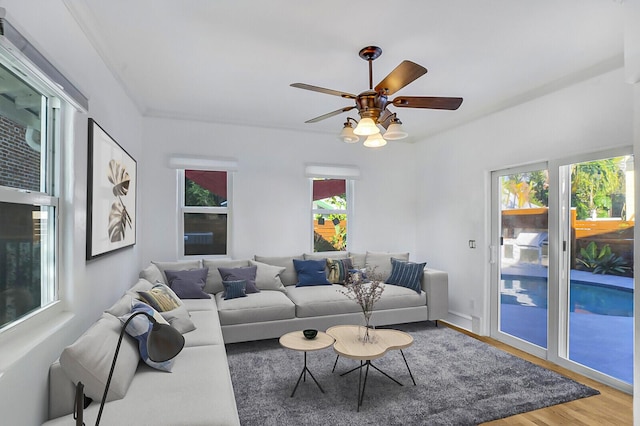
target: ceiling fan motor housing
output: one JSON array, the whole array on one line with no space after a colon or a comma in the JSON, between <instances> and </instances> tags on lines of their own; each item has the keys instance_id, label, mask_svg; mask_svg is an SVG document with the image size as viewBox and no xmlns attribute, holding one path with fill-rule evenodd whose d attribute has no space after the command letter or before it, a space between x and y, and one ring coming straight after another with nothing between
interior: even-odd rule
<instances>
[{"instance_id":1,"label":"ceiling fan motor housing","mask_svg":"<svg viewBox=\"0 0 640 426\"><path fill-rule=\"evenodd\" d=\"M387 105L387 97L384 95L372 90L361 93L357 96L355 100L358 111L361 118L372 118L376 122L380 115Z\"/></svg>"}]
</instances>

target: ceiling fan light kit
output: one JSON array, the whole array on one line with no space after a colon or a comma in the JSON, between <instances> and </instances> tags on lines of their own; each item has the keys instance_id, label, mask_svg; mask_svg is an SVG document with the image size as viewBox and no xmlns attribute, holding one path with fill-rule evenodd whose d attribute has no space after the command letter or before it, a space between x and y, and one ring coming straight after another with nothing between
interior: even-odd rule
<instances>
[{"instance_id":1,"label":"ceiling fan light kit","mask_svg":"<svg viewBox=\"0 0 640 426\"><path fill-rule=\"evenodd\" d=\"M354 132L354 130L349 120L351 120L357 123L355 119L348 117L340 134L339 139L346 143L355 143L359 142L359 137Z\"/></svg>"},{"instance_id":2,"label":"ceiling fan light kit","mask_svg":"<svg viewBox=\"0 0 640 426\"><path fill-rule=\"evenodd\" d=\"M392 71L374 88L373 83L372 61L378 58L382 53L382 49L376 46L368 46L360 50L359 56L368 62L369 68L369 90L356 95L301 83L292 83L292 87L328 94L354 100L355 105L345 107L306 121L306 123L314 123L351 110L357 108L361 118L359 122L349 116L339 136L345 143L355 143L359 141L358 136L368 136L363 145L369 147L377 147L384 146L388 140L398 140L406 138L408 134L402 127L402 123L395 114L388 111L387 106L432 109L456 110L462 104L463 98L441 97L398 97L389 102L387 96L393 94L428 72L427 69L413 62L405 60ZM382 135L379 125L387 131ZM357 124L354 130L350 120Z\"/></svg>"},{"instance_id":3,"label":"ceiling fan light kit","mask_svg":"<svg viewBox=\"0 0 640 426\"><path fill-rule=\"evenodd\" d=\"M378 148L383 146L387 144L387 140L379 133L375 134L374 134L367 137L363 144L365 147L372 148Z\"/></svg>"}]
</instances>

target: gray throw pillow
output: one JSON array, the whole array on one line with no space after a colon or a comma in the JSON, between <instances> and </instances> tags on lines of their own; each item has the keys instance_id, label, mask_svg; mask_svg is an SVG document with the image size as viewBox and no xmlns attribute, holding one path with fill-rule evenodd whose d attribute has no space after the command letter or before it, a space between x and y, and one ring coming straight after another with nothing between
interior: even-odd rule
<instances>
[{"instance_id":1,"label":"gray throw pillow","mask_svg":"<svg viewBox=\"0 0 640 426\"><path fill-rule=\"evenodd\" d=\"M174 291L177 296L182 299L205 299L211 297L203 291L205 285L208 272L208 267L199 269L175 271L171 270L165 270L164 272L168 279L170 288Z\"/></svg>"},{"instance_id":2,"label":"gray throw pillow","mask_svg":"<svg viewBox=\"0 0 640 426\"><path fill-rule=\"evenodd\" d=\"M244 293L246 294L257 293L261 291L256 286L256 276L257 266L248 266L250 267L228 268L219 267L218 270L222 278L222 283L233 281L245 281L245 286ZM225 295L227 291L227 286L225 286Z\"/></svg>"}]
</instances>

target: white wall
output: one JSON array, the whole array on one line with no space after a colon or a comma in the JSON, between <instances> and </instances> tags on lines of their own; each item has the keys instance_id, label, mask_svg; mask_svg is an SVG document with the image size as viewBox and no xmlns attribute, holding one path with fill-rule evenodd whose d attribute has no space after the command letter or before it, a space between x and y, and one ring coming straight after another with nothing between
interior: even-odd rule
<instances>
[{"instance_id":1,"label":"white wall","mask_svg":"<svg viewBox=\"0 0 640 426\"><path fill-rule=\"evenodd\" d=\"M486 291L489 283L488 264L490 194L488 184L491 171L517 165L561 158L580 153L633 144L632 123L633 96L630 85L624 83L624 70L616 70L515 107L494 114L420 143L416 150L421 163L417 176L418 184L425 187L425 194L418 206L418 256L425 258L434 266L449 271L449 289L450 311L461 314L463 318L451 316L450 320L462 326L470 328L469 316L480 316L488 326ZM468 249L468 239L477 239L477 250Z\"/></svg>"},{"instance_id":2,"label":"white wall","mask_svg":"<svg viewBox=\"0 0 640 426\"><path fill-rule=\"evenodd\" d=\"M76 114L73 126L68 129L64 148L66 181L63 187L61 214L61 246L62 252L60 291L65 302L66 313L53 316L37 327L34 321L29 321L0 337L0 423L8 425L37 425L47 418L48 378L48 367L59 355L64 347L74 340L114 301L135 281L139 268L140 245L89 263L85 261L87 144L87 118L93 117L135 158L141 158L141 116L112 76L80 30L62 2L45 0L3 0L0 4L7 12L7 19L90 99L89 115Z\"/></svg>"},{"instance_id":3,"label":"white wall","mask_svg":"<svg viewBox=\"0 0 640 426\"><path fill-rule=\"evenodd\" d=\"M144 124L144 165L140 168L141 182L140 198L143 205L141 220L142 228L143 261L176 259L177 253L176 171L167 167L170 155L201 155L207 157L232 157L238 160L239 168L233 178L231 257L248 258L254 255L285 255L300 254L311 250L310 184L304 173L306 163L354 165L360 168L362 179L355 181L354 216L349 223L351 239L348 243L350 251L415 251L415 235L414 231L416 199L415 164L411 159L414 146L400 142L390 144L382 150L367 149L360 144L347 145L331 135L161 119L145 119Z\"/></svg>"}]
</instances>

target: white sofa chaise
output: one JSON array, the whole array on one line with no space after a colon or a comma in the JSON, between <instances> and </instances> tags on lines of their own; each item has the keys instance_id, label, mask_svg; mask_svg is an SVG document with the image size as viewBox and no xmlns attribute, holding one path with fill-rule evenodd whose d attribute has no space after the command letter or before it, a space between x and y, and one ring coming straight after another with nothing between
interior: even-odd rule
<instances>
[{"instance_id":1,"label":"white sofa chaise","mask_svg":"<svg viewBox=\"0 0 640 426\"><path fill-rule=\"evenodd\" d=\"M334 325L360 323L362 316L358 305L339 291L342 286L336 284L310 287L295 287L298 280L292 259L351 258L355 269L369 268L388 276L391 270L390 258L408 259L408 253L352 253L338 252L276 257L257 256L249 260L202 260L171 262L153 262L140 273L140 280L82 336L63 353L50 369L50 420L46 425L71 424L77 371L70 371L68 355L86 350L98 336L109 335L104 341L109 365L115 344L114 337L119 331L120 322L116 317L124 315L139 291L147 291L157 282L168 284L165 270L191 270L205 267L209 268L204 291L210 294L208 299L182 299L196 330L185 333L185 347L177 357L171 373L154 370L142 362L128 368L134 360L120 360L128 353L122 349L115 370L133 368L130 384L117 399L107 400L101 424L238 425L239 421L224 345L226 343L276 338L290 331L311 328L323 330ZM446 272L425 268L421 281L421 293L408 288L386 284L381 298L376 304L372 318L375 325L386 325L446 318L448 310L448 276ZM247 267L252 265L257 267L256 284L260 292L229 300L224 300L222 280L217 268ZM100 400L93 391L93 401L85 411L85 418L90 424L96 418Z\"/></svg>"}]
</instances>

